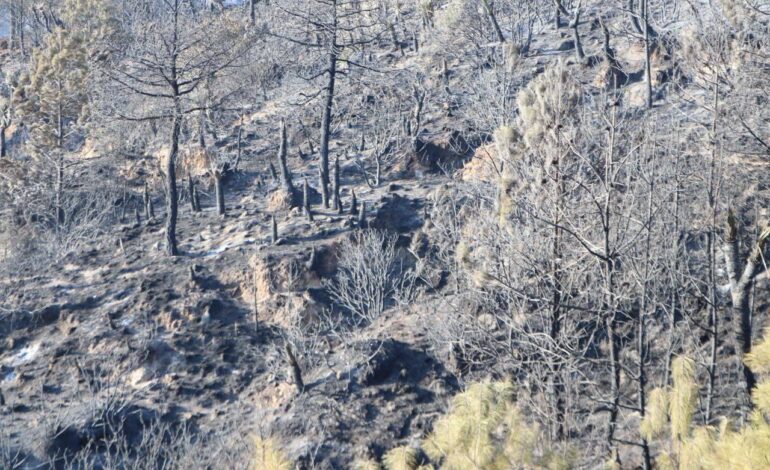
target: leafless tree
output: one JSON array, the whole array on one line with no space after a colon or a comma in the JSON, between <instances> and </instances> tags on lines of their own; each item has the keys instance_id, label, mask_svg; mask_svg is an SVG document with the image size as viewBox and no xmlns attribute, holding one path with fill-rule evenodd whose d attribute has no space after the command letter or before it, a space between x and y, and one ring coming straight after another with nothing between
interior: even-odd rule
<instances>
[{"instance_id":1,"label":"leafless tree","mask_svg":"<svg viewBox=\"0 0 770 470\"><path fill-rule=\"evenodd\" d=\"M194 15L181 0L162 0L146 4L146 8L136 10L131 18L132 32L137 39L127 50L119 51L116 65L107 71L118 87L128 92L144 104L138 112L125 112L115 108L116 115L127 121L170 121L168 153L163 160L166 200L165 240L167 253L172 256L178 255L176 228L178 211L176 173L176 162L179 151L182 122L185 115L218 106L230 95L230 90L220 90L220 94L204 106L198 105L192 98L197 89L218 78L241 57L248 41L238 27L227 23L227 17L215 13Z\"/></svg>"},{"instance_id":2,"label":"leafless tree","mask_svg":"<svg viewBox=\"0 0 770 470\"><path fill-rule=\"evenodd\" d=\"M414 286L414 274L408 267L397 251L394 236L377 230L356 231L351 239L342 246L338 275L326 284L326 288L334 301L351 314L360 323L370 323L379 317L394 302L408 300Z\"/></svg>"},{"instance_id":3,"label":"leafless tree","mask_svg":"<svg viewBox=\"0 0 770 470\"><path fill-rule=\"evenodd\" d=\"M370 68L363 60L362 47L374 43L382 32L382 26L371 17L377 12L377 8L355 0L313 0L309 2L276 5L285 18L284 28L272 28L271 34L302 47L306 51L316 55L320 62L314 71L301 77L312 82L320 78L324 78L324 85L321 90L308 98L308 102L319 95L323 95L320 144L320 179L319 183L324 207L329 208L330 167L329 162L329 145L332 133L332 121L334 113L334 104L339 77L347 74L351 68Z\"/></svg>"}]
</instances>

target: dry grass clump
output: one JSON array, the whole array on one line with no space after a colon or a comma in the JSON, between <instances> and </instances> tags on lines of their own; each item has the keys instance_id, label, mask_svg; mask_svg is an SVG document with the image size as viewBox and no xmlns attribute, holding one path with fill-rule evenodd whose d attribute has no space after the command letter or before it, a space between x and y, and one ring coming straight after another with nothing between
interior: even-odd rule
<instances>
[{"instance_id":1,"label":"dry grass clump","mask_svg":"<svg viewBox=\"0 0 770 470\"><path fill-rule=\"evenodd\" d=\"M275 191L271 193L268 199L267 206L267 210L270 212L275 212L279 211L290 210L293 206L294 202L294 198L290 192L279 190L281 191Z\"/></svg>"},{"instance_id":2,"label":"dry grass clump","mask_svg":"<svg viewBox=\"0 0 770 470\"><path fill-rule=\"evenodd\" d=\"M461 173L461 177L464 182L473 182L494 183L497 179L499 173L495 155L495 145L482 145L474 153L471 159L465 163Z\"/></svg>"}]
</instances>

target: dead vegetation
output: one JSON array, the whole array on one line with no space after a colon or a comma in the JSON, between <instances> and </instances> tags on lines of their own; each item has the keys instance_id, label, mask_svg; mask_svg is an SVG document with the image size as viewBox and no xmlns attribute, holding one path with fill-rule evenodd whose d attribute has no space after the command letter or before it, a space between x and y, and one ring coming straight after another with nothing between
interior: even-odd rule
<instances>
[{"instance_id":1,"label":"dead vegetation","mask_svg":"<svg viewBox=\"0 0 770 470\"><path fill-rule=\"evenodd\" d=\"M0 50L0 468L19 468L489 469L506 468L758 468L766 448L766 344L757 337L767 320L767 186L770 10L766 1L430 0L145 1L71 0L49 3L1 0L0 13L8 26Z\"/></svg>"}]
</instances>

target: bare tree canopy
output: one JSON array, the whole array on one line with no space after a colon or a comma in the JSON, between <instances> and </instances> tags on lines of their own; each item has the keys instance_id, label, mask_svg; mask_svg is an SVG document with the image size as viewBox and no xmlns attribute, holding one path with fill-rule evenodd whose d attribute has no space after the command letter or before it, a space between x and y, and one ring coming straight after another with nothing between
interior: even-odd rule
<instances>
[{"instance_id":1,"label":"bare tree canopy","mask_svg":"<svg viewBox=\"0 0 770 470\"><path fill-rule=\"evenodd\" d=\"M770 368L768 242L770 234L770 48L770 0L0 0L0 468L434 469L591 468L694 469L765 468L770 450Z\"/></svg>"}]
</instances>

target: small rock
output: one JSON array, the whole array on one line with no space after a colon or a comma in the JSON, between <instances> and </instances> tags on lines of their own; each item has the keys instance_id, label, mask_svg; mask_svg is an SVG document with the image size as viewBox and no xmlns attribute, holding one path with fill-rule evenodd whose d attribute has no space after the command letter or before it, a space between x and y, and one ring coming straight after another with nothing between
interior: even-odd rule
<instances>
[{"instance_id":1,"label":"small rock","mask_svg":"<svg viewBox=\"0 0 770 470\"><path fill-rule=\"evenodd\" d=\"M25 413L30 411L31 409L28 405L21 403L17 403L12 405L11 406L11 411L15 413Z\"/></svg>"},{"instance_id":2,"label":"small rock","mask_svg":"<svg viewBox=\"0 0 770 470\"><path fill-rule=\"evenodd\" d=\"M61 310L61 306L57 304L52 304L41 309L33 313L33 323L37 326L43 326L48 325L58 320L60 316Z\"/></svg>"},{"instance_id":3,"label":"small rock","mask_svg":"<svg viewBox=\"0 0 770 470\"><path fill-rule=\"evenodd\" d=\"M575 44L573 40L568 40L564 41L557 46L557 51L567 51L571 50L575 48Z\"/></svg>"}]
</instances>

